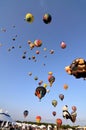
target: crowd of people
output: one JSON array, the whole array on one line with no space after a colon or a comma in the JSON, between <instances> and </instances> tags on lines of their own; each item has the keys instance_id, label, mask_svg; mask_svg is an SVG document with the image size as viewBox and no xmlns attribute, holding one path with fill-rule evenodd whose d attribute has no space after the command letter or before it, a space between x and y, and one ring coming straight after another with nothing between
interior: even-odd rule
<instances>
[{"instance_id":1,"label":"crowd of people","mask_svg":"<svg viewBox=\"0 0 86 130\"><path fill-rule=\"evenodd\" d=\"M20 123L17 122L13 123L5 121L0 121L0 130L56 130L56 126L49 125L45 126L47 125L38 125L34 124Z\"/></svg>"}]
</instances>

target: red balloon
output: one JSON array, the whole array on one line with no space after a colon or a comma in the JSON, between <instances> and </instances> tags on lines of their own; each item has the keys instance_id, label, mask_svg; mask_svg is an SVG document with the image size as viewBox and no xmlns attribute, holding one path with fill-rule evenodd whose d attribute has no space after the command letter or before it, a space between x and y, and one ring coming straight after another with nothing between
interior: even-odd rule
<instances>
[{"instance_id":1,"label":"red balloon","mask_svg":"<svg viewBox=\"0 0 86 130\"><path fill-rule=\"evenodd\" d=\"M60 127L62 124L62 120L59 118L57 118L56 121L57 126Z\"/></svg>"}]
</instances>

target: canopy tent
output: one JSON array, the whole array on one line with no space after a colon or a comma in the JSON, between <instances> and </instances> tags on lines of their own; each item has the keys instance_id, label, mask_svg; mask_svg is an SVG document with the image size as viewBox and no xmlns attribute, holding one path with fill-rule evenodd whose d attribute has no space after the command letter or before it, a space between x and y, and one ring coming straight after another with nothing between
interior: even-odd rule
<instances>
[{"instance_id":1,"label":"canopy tent","mask_svg":"<svg viewBox=\"0 0 86 130\"><path fill-rule=\"evenodd\" d=\"M3 121L14 122L14 121L9 114L4 113L0 113L0 121Z\"/></svg>"}]
</instances>

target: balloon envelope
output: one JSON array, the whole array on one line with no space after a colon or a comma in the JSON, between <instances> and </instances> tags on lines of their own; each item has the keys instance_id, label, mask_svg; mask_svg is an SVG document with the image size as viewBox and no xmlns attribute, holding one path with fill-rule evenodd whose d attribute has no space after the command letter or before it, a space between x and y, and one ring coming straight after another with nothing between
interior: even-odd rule
<instances>
[{"instance_id":1,"label":"balloon envelope","mask_svg":"<svg viewBox=\"0 0 86 130\"><path fill-rule=\"evenodd\" d=\"M49 73L48 71L48 75L52 75L54 73L50 71Z\"/></svg>"},{"instance_id":2,"label":"balloon envelope","mask_svg":"<svg viewBox=\"0 0 86 130\"><path fill-rule=\"evenodd\" d=\"M38 50L36 50L36 54L39 54L41 52Z\"/></svg>"},{"instance_id":3,"label":"balloon envelope","mask_svg":"<svg viewBox=\"0 0 86 130\"><path fill-rule=\"evenodd\" d=\"M45 88L48 86L45 82L43 85L44 89Z\"/></svg>"},{"instance_id":4,"label":"balloon envelope","mask_svg":"<svg viewBox=\"0 0 86 130\"><path fill-rule=\"evenodd\" d=\"M57 126L60 127L62 124L62 120L59 118L57 118L56 121Z\"/></svg>"},{"instance_id":5,"label":"balloon envelope","mask_svg":"<svg viewBox=\"0 0 86 130\"><path fill-rule=\"evenodd\" d=\"M35 96L36 96L40 99L44 97L46 93L46 88L45 88L42 86L38 86L35 91Z\"/></svg>"},{"instance_id":6,"label":"balloon envelope","mask_svg":"<svg viewBox=\"0 0 86 130\"><path fill-rule=\"evenodd\" d=\"M55 81L55 77L51 75L49 75L48 78L49 83L51 84Z\"/></svg>"},{"instance_id":7,"label":"balloon envelope","mask_svg":"<svg viewBox=\"0 0 86 130\"><path fill-rule=\"evenodd\" d=\"M53 116L56 116L56 111L54 111L52 112Z\"/></svg>"},{"instance_id":8,"label":"balloon envelope","mask_svg":"<svg viewBox=\"0 0 86 130\"><path fill-rule=\"evenodd\" d=\"M36 122L39 123L40 123L41 120L41 116L36 116Z\"/></svg>"},{"instance_id":9,"label":"balloon envelope","mask_svg":"<svg viewBox=\"0 0 86 130\"><path fill-rule=\"evenodd\" d=\"M55 108L57 105L57 100L52 100L52 104Z\"/></svg>"},{"instance_id":10,"label":"balloon envelope","mask_svg":"<svg viewBox=\"0 0 86 130\"><path fill-rule=\"evenodd\" d=\"M34 80L38 80L38 77L36 76L35 75Z\"/></svg>"},{"instance_id":11,"label":"balloon envelope","mask_svg":"<svg viewBox=\"0 0 86 130\"><path fill-rule=\"evenodd\" d=\"M73 111L72 113L71 111L71 121L74 123L76 121L77 113Z\"/></svg>"},{"instance_id":12,"label":"balloon envelope","mask_svg":"<svg viewBox=\"0 0 86 130\"><path fill-rule=\"evenodd\" d=\"M72 110L75 112L77 110L76 106L72 106Z\"/></svg>"},{"instance_id":13,"label":"balloon envelope","mask_svg":"<svg viewBox=\"0 0 86 130\"><path fill-rule=\"evenodd\" d=\"M43 20L45 24L49 24L51 22L52 18L50 14L44 14L43 19Z\"/></svg>"},{"instance_id":14,"label":"balloon envelope","mask_svg":"<svg viewBox=\"0 0 86 130\"><path fill-rule=\"evenodd\" d=\"M27 13L25 17L26 21L30 23L32 23L34 21L34 17L31 13Z\"/></svg>"},{"instance_id":15,"label":"balloon envelope","mask_svg":"<svg viewBox=\"0 0 86 130\"><path fill-rule=\"evenodd\" d=\"M64 99L64 95L62 94L60 94L59 97L62 101Z\"/></svg>"},{"instance_id":16,"label":"balloon envelope","mask_svg":"<svg viewBox=\"0 0 86 130\"><path fill-rule=\"evenodd\" d=\"M50 50L50 54L53 54L54 52L54 50Z\"/></svg>"},{"instance_id":17,"label":"balloon envelope","mask_svg":"<svg viewBox=\"0 0 86 130\"><path fill-rule=\"evenodd\" d=\"M32 72L27 73L29 74L30 77L32 74Z\"/></svg>"},{"instance_id":18,"label":"balloon envelope","mask_svg":"<svg viewBox=\"0 0 86 130\"><path fill-rule=\"evenodd\" d=\"M44 82L41 80L37 83L40 85Z\"/></svg>"},{"instance_id":19,"label":"balloon envelope","mask_svg":"<svg viewBox=\"0 0 86 130\"><path fill-rule=\"evenodd\" d=\"M62 49L65 49L66 48L66 44L63 40L60 45Z\"/></svg>"},{"instance_id":20,"label":"balloon envelope","mask_svg":"<svg viewBox=\"0 0 86 130\"><path fill-rule=\"evenodd\" d=\"M73 60L71 64L70 65L65 67L66 72L71 75L75 76L77 79L81 78L86 79L86 61L82 58L78 58L74 60Z\"/></svg>"},{"instance_id":21,"label":"balloon envelope","mask_svg":"<svg viewBox=\"0 0 86 130\"><path fill-rule=\"evenodd\" d=\"M63 87L66 91L68 89L68 85L66 84L65 83Z\"/></svg>"},{"instance_id":22,"label":"balloon envelope","mask_svg":"<svg viewBox=\"0 0 86 130\"><path fill-rule=\"evenodd\" d=\"M34 45L37 47L40 47L42 45L42 41L39 39L34 41Z\"/></svg>"},{"instance_id":23,"label":"balloon envelope","mask_svg":"<svg viewBox=\"0 0 86 130\"><path fill-rule=\"evenodd\" d=\"M25 110L23 113L25 118L26 117L28 116L28 110Z\"/></svg>"}]
</instances>

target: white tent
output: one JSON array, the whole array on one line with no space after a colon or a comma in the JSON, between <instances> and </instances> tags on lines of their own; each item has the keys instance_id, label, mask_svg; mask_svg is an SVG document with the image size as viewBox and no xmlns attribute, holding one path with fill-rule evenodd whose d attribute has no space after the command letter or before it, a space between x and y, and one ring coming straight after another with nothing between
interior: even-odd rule
<instances>
[{"instance_id":1,"label":"white tent","mask_svg":"<svg viewBox=\"0 0 86 130\"><path fill-rule=\"evenodd\" d=\"M14 121L9 114L3 113L4 112L0 113L0 121L3 121L14 122Z\"/></svg>"}]
</instances>

